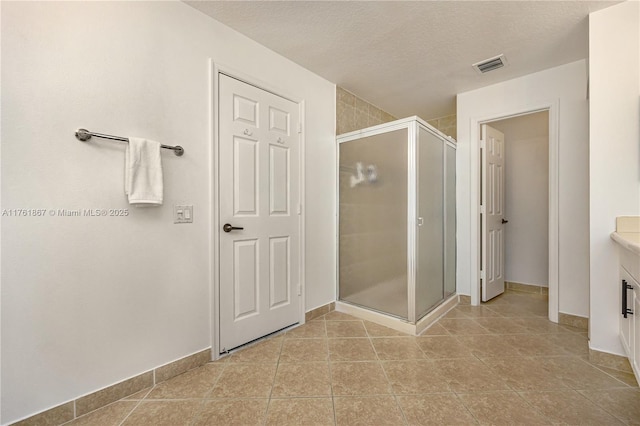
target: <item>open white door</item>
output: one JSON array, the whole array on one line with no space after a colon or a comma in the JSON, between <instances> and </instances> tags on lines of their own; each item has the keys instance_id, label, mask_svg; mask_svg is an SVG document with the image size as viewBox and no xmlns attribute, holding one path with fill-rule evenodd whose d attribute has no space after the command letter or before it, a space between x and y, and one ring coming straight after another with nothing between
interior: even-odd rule
<instances>
[{"instance_id":1,"label":"open white door","mask_svg":"<svg viewBox=\"0 0 640 426\"><path fill-rule=\"evenodd\" d=\"M225 75L219 74L219 199L220 236L219 265L220 274L219 327L219 348L222 353L295 323L299 320L300 272L299 221L299 106L294 102Z\"/></svg>"},{"instance_id":2,"label":"open white door","mask_svg":"<svg viewBox=\"0 0 640 426\"><path fill-rule=\"evenodd\" d=\"M482 183L481 200L481 263L482 301L487 301L503 293L505 285L504 280L504 225L507 221L504 218L505 166L505 150L504 135L497 130L485 124L482 128L481 135L481 168L482 174L481 179Z\"/></svg>"}]
</instances>

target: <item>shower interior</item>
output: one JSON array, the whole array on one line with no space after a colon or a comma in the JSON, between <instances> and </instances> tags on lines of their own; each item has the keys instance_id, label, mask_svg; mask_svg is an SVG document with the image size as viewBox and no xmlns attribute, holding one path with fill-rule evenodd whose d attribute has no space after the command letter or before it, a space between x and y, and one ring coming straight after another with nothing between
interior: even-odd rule
<instances>
[{"instance_id":1,"label":"shower interior","mask_svg":"<svg viewBox=\"0 0 640 426\"><path fill-rule=\"evenodd\" d=\"M338 302L335 309L357 315L364 314L371 320L406 331L420 332L415 326L424 318L431 316L458 303L455 294L455 216L455 141L441 133L416 116L338 136L339 154L338 200L339 204L338 249Z\"/></svg>"}]
</instances>

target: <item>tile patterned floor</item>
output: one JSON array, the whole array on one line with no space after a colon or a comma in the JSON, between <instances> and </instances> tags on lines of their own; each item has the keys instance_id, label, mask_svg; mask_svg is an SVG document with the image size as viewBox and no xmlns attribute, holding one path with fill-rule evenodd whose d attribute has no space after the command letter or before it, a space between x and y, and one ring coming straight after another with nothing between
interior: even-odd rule
<instances>
[{"instance_id":1,"label":"tile patterned floor","mask_svg":"<svg viewBox=\"0 0 640 426\"><path fill-rule=\"evenodd\" d=\"M619 424L640 424L640 391L632 375L589 364L586 332L546 321L546 296L509 292L480 307L457 306L418 338L340 313L334 312L235 353L226 358L193 370L68 423L72 425L286 425L345 425L572 424L614 425Z\"/></svg>"}]
</instances>

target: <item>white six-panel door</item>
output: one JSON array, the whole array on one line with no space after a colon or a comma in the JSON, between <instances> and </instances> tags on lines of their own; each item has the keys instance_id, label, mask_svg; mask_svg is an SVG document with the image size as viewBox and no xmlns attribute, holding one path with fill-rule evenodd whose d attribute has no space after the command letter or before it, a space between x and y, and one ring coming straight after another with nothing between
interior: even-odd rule
<instances>
[{"instance_id":1,"label":"white six-panel door","mask_svg":"<svg viewBox=\"0 0 640 426\"><path fill-rule=\"evenodd\" d=\"M299 262L299 109L296 103L223 74L219 74L219 210L220 226L219 269L220 273L219 328L219 347L221 353L298 322L299 316ZM225 224L241 229L223 230Z\"/></svg>"},{"instance_id":2,"label":"white six-panel door","mask_svg":"<svg viewBox=\"0 0 640 426\"><path fill-rule=\"evenodd\" d=\"M482 272L481 276L483 281L482 290L482 301L487 301L503 293L505 284L504 271L504 226L505 160L505 150L504 135L497 130L485 124L482 128L482 196L481 217L482 241L481 262Z\"/></svg>"}]
</instances>

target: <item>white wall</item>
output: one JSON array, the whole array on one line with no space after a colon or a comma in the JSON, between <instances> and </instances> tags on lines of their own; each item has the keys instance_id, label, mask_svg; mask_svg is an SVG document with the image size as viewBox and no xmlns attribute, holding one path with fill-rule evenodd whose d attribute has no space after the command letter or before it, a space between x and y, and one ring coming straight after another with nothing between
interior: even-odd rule
<instances>
[{"instance_id":1,"label":"white wall","mask_svg":"<svg viewBox=\"0 0 640 426\"><path fill-rule=\"evenodd\" d=\"M471 162L471 150L477 142L471 140L472 134L477 134L477 129L470 128L472 120L502 117L515 111L521 111L532 105L554 102L559 104L559 263L559 312L587 317L589 313L589 224L588 207L589 203L588 144L588 107L586 98L587 78L587 68L585 60L571 63L472 91L458 94L457 101L458 133L458 188L458 254L458 293L471 294L472 257L476 255L470 244L472 227L471 206L471 170L477 169Z\"/></svg>"},{"instance_id":2,"label":"white wall","mask_svg":"<svg viewBox=\"0 0 640 426\"><path fill-rule=\"evenodd\" d=\"M164 151L165 205L159 208L130 209L129 217L2 217L2 422L12 422L210 346L210 261L209 241L211 178L210 160L209 57L306 101L306 134L307 310L335 299L335 86L180 2L2 2L2 208L7 209L128 208L123 192L123 144L98 140L82 144L72 135L77 127L119 135L136 135L183 146L187 153L181 158ZM172 205L182 203L194 204L194 224L173 225Z\"/></svg>"},{"instance_id":3,"label":"white wall","mask_svg":"<svg viewBox=\"0 0 640 426\"><path fill-rule=\"evenodd\" d=\"M621 215L640 215L640 139L639 108L640 8L638 2L627 2L590 14L590 24L589 72L590 78L590 224L591 266L590 270L591 294L590 348L623 355L623 350L618 337L619 305L618 263L615 244L610 238L610 233L615 230L615 218Z\"/></svg>"},{"instance_id":4,"label":"white wall","mask_svg":"<svg viewBox=\"0 0 640 426\"><path fill-rule=\"evenodd\" d=\"M510 221L505 226L505 281L548 287L548 252L549 166L549 113L544 111L489 123L505 135L505 218Z\"/></svg>"}]
</instances>

